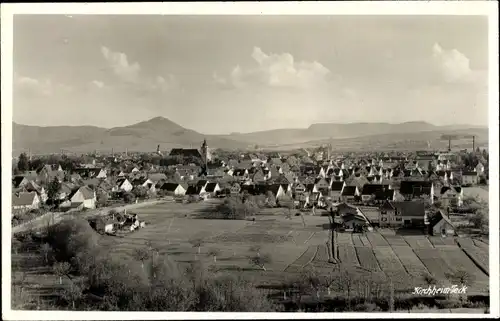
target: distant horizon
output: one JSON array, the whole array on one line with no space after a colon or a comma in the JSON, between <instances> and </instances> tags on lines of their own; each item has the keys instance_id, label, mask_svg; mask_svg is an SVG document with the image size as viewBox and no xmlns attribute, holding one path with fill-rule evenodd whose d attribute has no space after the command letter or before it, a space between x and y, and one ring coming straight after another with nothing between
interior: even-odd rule
<instances>
[{"instance_id":1,"label":"distant horizon","mask_svg":"<svg viewBox=\"0 0 500 321\"><path fill-rule=\"evenodd\" d=\"M403 123L414 117L442 125L455 123L488 124L488 16L418 15L371 15L349 16L335 15L259 16L112 15L14 15L13 26L13 120L21 124L40 124L44 126L79 125L91 123L102 128L120 127L157 116L164 116L184 126L211 135L236 132L245 133L291 128L303 128L315 123L384 122Z\"/></svg>"},{"instance_id":2,"label":"distant horizon","mask_svg":"<svg viewBox=\"0 0 500 321\"><path fill-rule=\"evenodd\" d=\"M438 127L443 127L456 126L474 128L488 128L488 125L468 124L448 124L440 125L430 122L422 120L415 120L399 122L368 122L364 121L339 123L340 122L322 122L312 123L306 127L297 127L275 128L246 132L235 132L216 134L211 133L209 134L194 128L185 127L185 126L167 117L161 116L156 116L151 118L137 121L134 123L126 124L118 126L108 127L100 126L91 124L71 125L48 125L26 124L13 121L16 125L35 127L68 127L72 128L79 127L94 127L109 130L115 128L120 128L133 125L144 122L147 122L157 118L161 118L172 122L186 129L193 130L201 134L213 135L216 136L240 135L265 132L270 131L274 131L296 129L308 129L310 126L320 124L343 125L377 124L381 124L394 125L412 123L424 123Z\"/></svg>"}]
</instances>

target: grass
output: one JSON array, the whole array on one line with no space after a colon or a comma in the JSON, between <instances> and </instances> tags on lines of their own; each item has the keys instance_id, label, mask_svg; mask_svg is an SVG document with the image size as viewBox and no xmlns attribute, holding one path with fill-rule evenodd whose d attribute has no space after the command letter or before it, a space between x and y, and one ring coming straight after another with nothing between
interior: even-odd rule
<instances>
[{"instance_id":1,"label":"grass","mask_svg":"<svg viewBox=\"0 0 500 321\"><path fill-rule=\"evenodd\" d=\"M361 266L371 271L380 271L380 268L372 249L368 247L355 247L357 255L358 258Z\"/></svg>"},{"instance_id":2,"label":"grass","mask_svg":"<svg viewBox=\"0 0 500 321\"><path fill-rule=\"evenodd\" d=\"M166 254L181 266L199 260L221 274L232 274L236 272L258 285L275 285L311 266L319 272L327 275L333 273L339 265L355 274L383 282L391 279L397 290L408 290L415 284L425 286L421 274L430 273L443 285L447 284L446 274L451 273L458 267L479 276L472 288L483 293L487 287L489 277L485 274L477 274L481 271L468 256L487 267L487 243L460 239L461 250L452 238L395 235L389 230L370 232L365 234L337 233L338 257L341 264L329 264L326 242L330 239L323 225L328 223L328 217L305 215L306 227L300 217L293 216L291 220L286 219L283 212L272 209L258 215L256 221L234 220L200 219L197 214L217 205L216 201L189 204L167 203L149 206L131 211L138 214L140 219L147 222L146 228L119 237L113 236L100 236L99 244L110 247L110 253L114 256L130 258L137 249L144 248L149 241L158 250L159 254ZM251 247L259 245L259 253L270 257L272 261L265 265L266 271L250 263L248 257L256 252ZM42 286L50 287L57 292L58 278L52 275L44 282L40 276L43 272L31 270L33 285L42 280ZM192 240L198 238L202 240L199 253ZM213 250L217 250L217 260L209 253ZM13 253L13 261L22 255Z\"/></svg>"}]
</instances>

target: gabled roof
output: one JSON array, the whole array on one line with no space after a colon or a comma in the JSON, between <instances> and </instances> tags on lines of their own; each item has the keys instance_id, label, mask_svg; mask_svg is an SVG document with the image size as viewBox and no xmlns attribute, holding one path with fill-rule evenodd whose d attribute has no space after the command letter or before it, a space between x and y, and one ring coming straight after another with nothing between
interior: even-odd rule
<instances>
[{"instance_id":1,"label":"gabled roof","mask_svg":"<svg viewBox=\"0 0 500 321\"><path fill-rule=\"evenodd\" d=\"M186 195L198 195L200 192L202 187L193 185L192 185L188 187L186 191Z\"/></svg>"},{"instance_id":2,"label":"gabled roof","mask_svg":"<svg viewBox=\"0 0 500 321\"><path fill-rule=\"evenodd\" d=\"M388 185L376 184L364 184L362 190L362 195L372 195L379 191L382 191L390 189Z\"/></svg>"},{"instance_id":3,"label":"gabled roof","mask_svg":"<svg viewBox=\"0 0 500 321\"><path fill-rule=\"evenodd\" d=\"M205 191L209 193L215 192L214 191L217 185L217 183L211 182L212 183L207 183L206 188L205 186Z\"/></svg>"},{"instance_id":4,"label":"gabled roof","mask_svg":"<svg viewBox=\"0 0 500 321\"><path fill-rule=\"evenodd\" d=\"M400 211L402 216L420 216L424 217L425 211L425 207L424 202L420 201L404 201L400 202L392 202L392 205L399 211Z\"/></svg>"},{"instance_id":5,"label":"gabled roof","mask_svg":"<svg viewBox=\"0 0 500 321\"><path fill-rule=\"evenodd\" d=\"M355 196L356 194L357 187L355 186L345 186L342 192L342 196Z\"/></svg>"},{"instance_id":6,"label":"gabled roof","mask_svg":"<svg viewBox=\"0 0 500 321\"><path fill-rule=\"evenodd\" d=\"M37 195L36 192L21 192L17 194L19 195L13 194L12 195L12 206L27 206L32 205L34 200Z\"/></svg>"},{"instance_id":7,"label":"gabled roof","mask_svg":"<svg viewBox=\"0 0 500 321\"><path fill-rule=\"evenodd\" d=\"M20 183L26 178L23 176L15 176L13 179L13 184L15 188L19 187Z\"/></svg>"},{"instance_id":8,"label":"gabled roof","mask_svg":"<svg viewBox=\"0 0 500 321\"><path fill-rule=\"evenodd\" d=\"M93 199L95 195L93 190L89 187L87 186L83 186L79 188L78 191L80 191L85 200Z\"/></svg>"},{"instance_id":9,"label":"gabled roof","mask_svg":"<svg viewBox=\"0 0 500 321\"><path fill-rule=\"evenodd\" d=\"M342 191L343 187L344 187L345 183L344 181L333 181L331 184L331 190L334 191Z\"/></svg>"}]
</instances>

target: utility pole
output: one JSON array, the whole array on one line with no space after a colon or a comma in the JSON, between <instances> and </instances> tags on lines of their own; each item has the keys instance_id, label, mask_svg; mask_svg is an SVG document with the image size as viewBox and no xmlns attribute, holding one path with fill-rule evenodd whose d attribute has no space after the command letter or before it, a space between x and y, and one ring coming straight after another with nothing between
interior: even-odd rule
<instances>
[{"instance_id":1,"label":"utility pole","mask_svg":"<svg viewBox=\"0 0 500 321\"><path fill-rule=\"evenodd\" d=\"M473 134L472 139L472 147L474 153L475 151L475 137Z\"/></svg>"}]
</instances>

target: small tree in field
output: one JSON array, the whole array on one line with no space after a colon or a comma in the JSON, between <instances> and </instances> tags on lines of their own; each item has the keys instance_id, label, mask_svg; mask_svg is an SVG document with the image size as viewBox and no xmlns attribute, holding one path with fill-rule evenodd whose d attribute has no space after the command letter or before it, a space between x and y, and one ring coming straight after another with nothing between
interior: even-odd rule
<instances>
[{"instance_id":1,"label":"small tree in field","mask_svg":"<svg viewBox=\"0 0 500 321\"><path fill-rule=\"evenodd\" d=\"M85 290L85 286L83 282L72 282L70 287L63 290L61 294L63 294L60 296L72 305L72 309L75 310L76 308L76 303L80 301L84 298L84 294L83 291Z\"/></svg>"},{"instance_id":2,"label":"small tree in field","mask_svg":"<svg viewBox=\"0 0 500 321\"><path fill-rule=\"evenodd\" d=\"M201 237L197 237L197 238L192 239L188 242L193 246L191 247L197 247L198 249L198 254L202 253L201 252L201 248L204 242L202 238Z\"/></svg>"},{"instance_id":3,"label":"small tree in field","mask_svg":"<svg viewBox=\"0 0 500 321\"><path fill-rule=\"evenodd\" d=\"M69 277L69 274L71 270L71 266L70 263L66 262L59 262L54 264L53 269L54 275L55 273L58 277L59 275L59 283L62 284L62 277L65 276Z\"/></svg>"},{"instance_id":4,"label":"small tree in field","mask_svg":"<svg viewBox=\"0 0 500 321\"><path fill-rule=\"evenodd\" d=\"M214 262L215 264L217 260L217 256L220 252L220 250L215 248L213 248L209 250L208 255L213 257Z\"/></svg>"},{"instance_id":5,"label":"small tree in field","mask_svg":"<svg viewBox=\"0 0 500 321\"><path fill-rule=\"evenodd\" d=\"M49 260L49 255L52 251L52 250L51 246L47 243L45 243L41 246L41 250L44 256L45 263L48 264Z\"/></svg>"},{"instance_id":6,"label":"small tree in field","mask_svg":"<svg viewBox=\"0 0 500 321\"><path fill-rule=\"evenodd\" d=\"M271 263L271 258L269 255L265 254L266 255L256 255L249 257L249 260L252 265L256 265L257 266L265 271L267 271L265 267L265 265Z\"/></svg>"},{"instance_id":7,"label":"small tree in field","mask_svg":"<svg viewBox=\"0 0 500 321\"><path fill-rule=\"evenodd\" d=\"M139 248L134 251L133 256L136 260L141 261L141 265L144 270L144 262L150 258L150 253L148 249L146 248Z\"/></svg>"},{"instance_id":8,"label":"small tree in field","mask_svg":"<svg viewBox=\"0 0 500 321\"><path fill-rule=\"evenodd\" d=\"M446 275L448 279L454 283L457 283L463 286L469 286L474 280L474 275L473 275L469 273L465 270L460 269L452 273L450 273ZM462 301L466 301L467 296L465 293L464 295L459 297Z\"/></svg>"}]
</instances>

